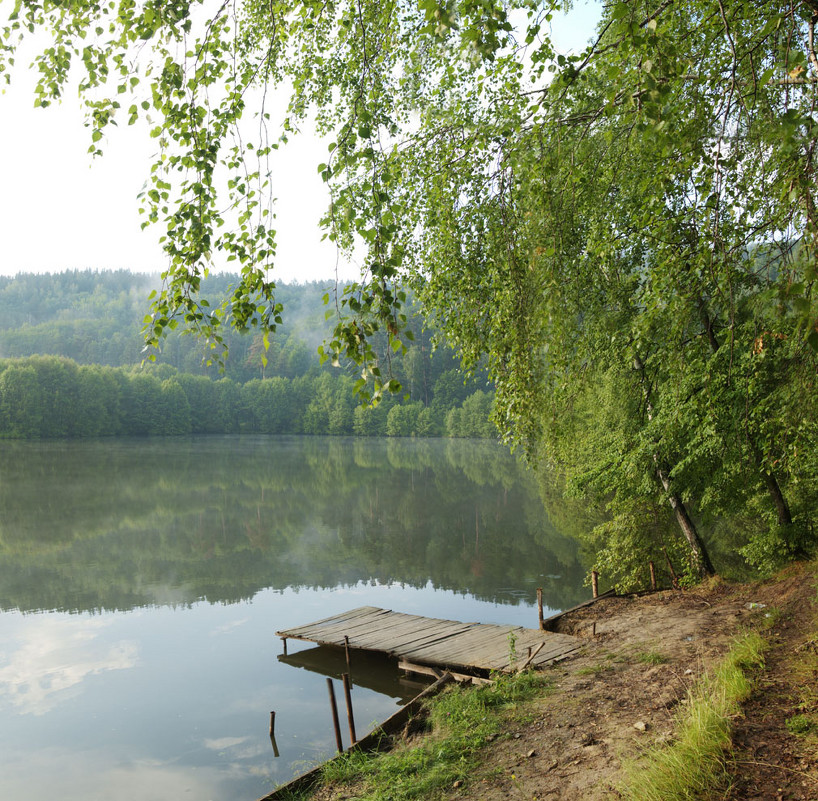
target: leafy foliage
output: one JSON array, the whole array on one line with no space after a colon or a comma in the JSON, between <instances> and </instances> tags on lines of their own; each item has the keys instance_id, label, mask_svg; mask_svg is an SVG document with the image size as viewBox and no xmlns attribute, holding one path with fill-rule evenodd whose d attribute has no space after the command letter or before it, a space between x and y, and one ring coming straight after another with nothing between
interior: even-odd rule
<instances>
[{"instance_id":1,"label":"leafy foliage","mask_svg":"<svg viewBox=\"0 0 818 801\"><path fill-rule=\"evenodd\" d=\"M408 317L419 335L405 355L395 354L392 369L406 385L406 396L389 398L376 409L354 408L353 380L346 372L320 368L315 348L322 335L330 330L324 323L319 284L283 285L278 290L286 299L291 316L270 338L266 365L261 363L261 335L225 334L232 353L222 372L208 362L200 341L177 332L169 336L157 362L144 375L139 373L139 320L145 295L154 279L125 272L68 271L51 275L25 275L0 279L0 353L23 358L0 362L0 373L7 372L0 389L0 437L24 438L164 434L262 433L355 434L362 436L414 436L497 437L489 420L491 392L482 371L466 378L457 368L451 350L442 345L431 353L430 336L415 313ZM203 291L215 304L235 276L219 275L202 282ZM458 412L457 425L447 420L450 411ZM26 358L35 355L51 354L68 358ZM381 349L386 343L376 339L373 346ZM121 365L125 370L104 369Z\"/></svg>"}]
</instances>

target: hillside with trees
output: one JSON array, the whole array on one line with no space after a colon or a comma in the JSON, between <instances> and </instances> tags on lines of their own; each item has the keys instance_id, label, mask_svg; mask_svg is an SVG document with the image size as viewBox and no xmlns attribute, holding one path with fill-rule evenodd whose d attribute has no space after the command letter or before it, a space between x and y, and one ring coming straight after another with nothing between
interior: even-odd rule
<instances>
[{"instance_id":1,"label":"hillside with trees","mask_svg":"<svg viewBox=\"0 0 818 801\"><path fill-rule=\"evenodd\" d=\"M157 279L126 272L70 271L61 273L0 278L0 420L0 438L57 438L234 433L487 437L497 437L490 419L493 393L483 370L466 377L457 367L453 352L444 346L432 352L430 333L415 314L416 342L404 353L391 354L391 371L405 389L401 395L389 396L373 407L358 404L353 391L356 370L320 365L318 345L331 334L322 297L327 288L318 284L282 285L278 291L287 301L290 314L264 347L261 334L232 332L223 343L229 348L227 358L214 362L204 342L180 332L167 337L155 362L143 362L141 333L148 295ZM202 286L216 306L237 276L217 275Z\"/></svg>"}]
</instances>

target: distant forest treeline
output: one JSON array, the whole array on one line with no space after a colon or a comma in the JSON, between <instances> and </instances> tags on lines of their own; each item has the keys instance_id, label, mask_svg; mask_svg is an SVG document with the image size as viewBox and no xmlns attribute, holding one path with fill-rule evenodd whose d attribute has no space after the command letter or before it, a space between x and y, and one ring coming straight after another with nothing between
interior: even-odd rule
<instances>
[{"instance_id":1,"label":"distant forest treeline","mask_svg":"<svg viewBox=\"0 0 818 801\"><path fill-rule=\"evenodd\" d=\"M416 341L405 354L390 355L391 370L404 388L402 395L386 399L374 409L357 406L352 390L354 372L320 366L316 349L330 331L322 301L326 284L280 285L277 298L285 305L285 320L270 342L265 367L261 335L227 335L229 354L223 372L205 363L203 345L194 336L170 335L156 363L143 369L141 327L148 304L147 295L159 279L127 272L70 271L61 273L0 278L0 437L12 438L171 435L194 433L291 433L375 436L424 436L493 437L497 432L489 419L494 397L484 374L467 378L459 371L452 351L440 346L432 355L431 334L417 317L413 321ZM216 303L236 277L220 274L204 282L204 293Z\"/></svg>"}]
</instances>

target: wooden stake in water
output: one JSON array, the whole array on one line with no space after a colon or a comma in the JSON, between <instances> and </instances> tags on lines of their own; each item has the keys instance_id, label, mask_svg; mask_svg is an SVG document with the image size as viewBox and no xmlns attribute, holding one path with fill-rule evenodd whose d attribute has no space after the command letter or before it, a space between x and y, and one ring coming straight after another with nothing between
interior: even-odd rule
<instances>
[{"instance_id":1,"label":"wooden stake in water","mask_svg":"<svg viewBox=\"0 0 818 801\"><path fill-rule=\"evenodd\" d=\"M544 630L543 600L543 592L542 588L537 588L537 599L538 611L539 629Z\"/></svg>"},{"instance_id":2,"label":"wooden stake in water","mask_svg":"<svg viewBox=\"0 0 818 801\"><path fill-rule=\"evenodd\" d=\"M355 730L354 717L351 696L351 680L349 674L342 674L342 680L344 689L347 712L351 743L352 746L357 742L357 738Z\"/></svg>"},{"instance_id":3,"label":"wooden stake in water","mask_svg":"<svg viewBox=\"0 0 818 801\"><path fill-rule=\"evenodd\" d=\"M328 677L326 678L330 701L334 729L336 741L337 749L339 753L343 753L343 748L337 707L332 679Z\"/></svg>"},{"instance_id":4,"label":"wooden stake in water","mask_svg":"<svg viewBox=\"0 0 818 801\"><path fill-rule=\"evenodd\" d=\"M344 638L345 653L347 668L349 673L351 674L350 653L349 639L347 635L345 635Z\"/></svg>"},{"instance_id":5,"label":"wooden stake in water","mask_svg":"<svg viewBox=\"0 0 818 801\"><path fill-rule=\"evenodd\" d=\"M270 711L270 724L269 733L274 754L274 757L278 758L280 755L275 737L275 718L276 714L275 711Z\"/></svg>"}]
</instances>

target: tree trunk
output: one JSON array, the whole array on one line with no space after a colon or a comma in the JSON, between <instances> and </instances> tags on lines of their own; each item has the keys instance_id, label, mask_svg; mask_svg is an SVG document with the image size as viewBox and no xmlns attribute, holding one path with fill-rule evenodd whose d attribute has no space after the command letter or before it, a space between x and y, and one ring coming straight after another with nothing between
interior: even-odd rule
<instances>
[{"instance_id":1,"label":"tree trunk","mask_svg":"<svg viewBox=\"0 0 818 801\"><path fill-rule=\"evenodd\" d=\"M792 525L792 520L790 508L777 481L775 474L765 468L763 457L761 453L751 439L750 444L753 457L770 495L776 508L779 526L787 527Z\"/></svg>"},{"instance_id":2,"label":"tree trunk","mask_svg":"<svg viewBox=\"0 0 818 801\"><path fill-rule=\"evenodd\" d=\"M763 469L761 471L769 493L773 499L777 512L779 525L787 527L792 525L792 519L790 509L774 475Z\"/></svg>"},{"instance_id":3,"label":"tree trunk","mask_svg":"<svg viewBox=\"0 0 818 801\"><path fill-rule=\"evenodd\" d=\"M693 555L696 569L699 578L715 575L715 570L706 548L698 533L696 526L687 511L685 504L679 495L671 491L670 479L666 472L657 465L657 475L663 487L668 494L668 500L674 512L677 522L683 533Z\"/></svg>"}]
</instances>

